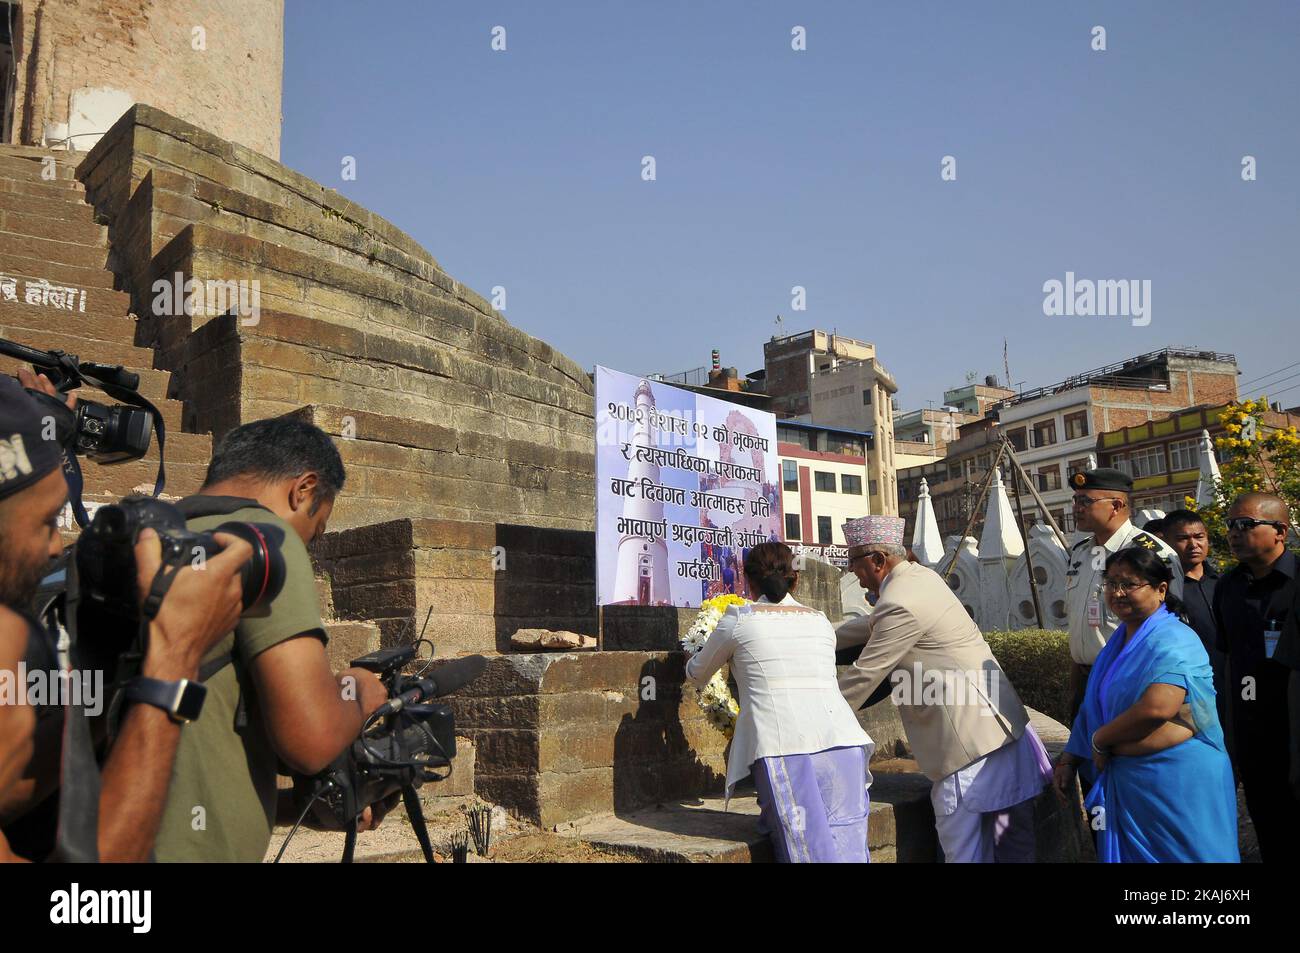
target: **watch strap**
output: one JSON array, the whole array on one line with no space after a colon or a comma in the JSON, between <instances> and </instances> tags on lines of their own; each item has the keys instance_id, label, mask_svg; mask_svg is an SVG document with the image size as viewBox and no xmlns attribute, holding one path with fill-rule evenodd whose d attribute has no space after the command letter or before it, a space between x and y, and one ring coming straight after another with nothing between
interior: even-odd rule
<instances>
[{"instance_id":1,"label":"watch strap","mask_svg":"<svg viewBox=\"0 0 1300 953\"><path fill-rule=\"evenodd\" d=\"M184 724L197 718L206 694L206 686L183 678L177 681L166 681L138 675L127 682L124 693L126 701L146 703L162 710L174 721ZM182 710L192 706L194 710L191 714Z\"/></svg>"}]
</instances>

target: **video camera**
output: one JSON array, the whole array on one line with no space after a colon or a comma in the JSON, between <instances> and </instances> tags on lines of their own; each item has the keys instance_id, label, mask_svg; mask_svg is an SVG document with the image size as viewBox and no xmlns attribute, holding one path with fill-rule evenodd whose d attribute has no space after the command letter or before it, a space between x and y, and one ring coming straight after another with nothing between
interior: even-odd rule
<instances>
[{"instance_id":1,"label":"video camera","mask_svg":"<svg viewBox=\"0 0 1300 953\"><path fill-rule=\"evenodd\" d=\"M451 693L478 677L487 665L483 656L469 656L449 661L429 677L403 675L400 670L415 659L414 645L381 650L353 660L351 666L376 673L389 691L389 700L368 717L360 737L328 768L316 776L295 778L295 794L301 814L280 853L310 810L322 826L347 832L342 862L352 862L359 817L365 808L400 791L410 820L427 862L434 861L417 789L425 782L446 780L455 754L454 718L451 708L428 700ZM439 768L448 768L446 774L437 774Z\"/></svg>"},{"instance_id":2,"label":"video camera","mask_svg":"<svg viewBox=\"0 0 1300 953\"><path fill-rule=\"evenodd\" d=\"M70 411L61 400L29 387L27 392L49 411L56 423L56 439L65 450L67 475L74 515L83 528L88 521L81 499L81 474L75 456L84 456L97 463L109 465L143 458L149 450L151 429L157 429L159 444L159 465L154 495L161 493L165 478L162 455L165 441L165 423L159 410L138 392L139 375L125 370L122 366L85 362L60 350L43 351L0 338L0 353L30 364L50 380L60 394L65 394L85 384L96 388L124 403L111 406L79 397L75 411Z\"/></svg>"}]
</instances>

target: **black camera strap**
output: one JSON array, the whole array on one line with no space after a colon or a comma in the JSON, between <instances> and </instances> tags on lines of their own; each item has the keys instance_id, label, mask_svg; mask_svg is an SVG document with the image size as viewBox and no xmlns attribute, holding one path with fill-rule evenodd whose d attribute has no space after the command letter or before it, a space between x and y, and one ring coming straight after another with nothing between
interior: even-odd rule
<instances>
[{"instance_id":1,"label":"black camera strap","mask_svg":"<svg viewBox=\"0 0 1300 953\"><path fill-rule=\"evenodd\" d=\"M98 826L100 791L100 773L84 705L69 702L63 706L64 720L62 735L58 815L54 849L48 860L52 862L98 862ZM76 644L76 617L79 587L74 584L68 589L65 618L70 647ZM60 670L71 670L71 651L62 654L56 649L54 656ZM69 560L68 570L70 581L75 582L75 565Z\"/></svg>"}]
</instances>

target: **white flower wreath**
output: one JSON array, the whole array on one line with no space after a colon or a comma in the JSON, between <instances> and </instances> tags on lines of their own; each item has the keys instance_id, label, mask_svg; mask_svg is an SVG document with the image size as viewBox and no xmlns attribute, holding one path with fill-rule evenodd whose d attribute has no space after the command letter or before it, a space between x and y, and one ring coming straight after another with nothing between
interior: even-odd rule
<instances>
[{"instance_id":1,"label":"white flower wreath","mask_svg":"<svg viewBox=\"0 0 1300 953\"><path fill-rule=\"evenodd\" d=\"M719 669L702 689L696 690L696 700L711 724L731 739L739 712L739 706L732 693L727 679ZM748 601L739 596L729 594L706 600L702 603L700 612L687 634L680 639L681 649L691 655L698 654L730 605L745 605Z\"/></svg>"}]
</instances>

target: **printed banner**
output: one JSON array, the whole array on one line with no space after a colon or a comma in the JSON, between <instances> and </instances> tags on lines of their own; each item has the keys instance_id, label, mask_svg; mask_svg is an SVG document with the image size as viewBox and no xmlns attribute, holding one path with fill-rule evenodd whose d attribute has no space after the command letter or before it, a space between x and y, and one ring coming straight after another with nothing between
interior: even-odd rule
<instances>
[{"instance_id":1,"label":"printed banner","mask_svg":"<svg viewBox=\"0 0 1300 953\"><path fill-rule=\"evenodd\" d=\"M783 525L775 415L598 366L596 372L597 603L697 607L705 599L732 592L748 597L742 571L745 553L757 543L780 540Z\"/></svg>"}]
</instances>

